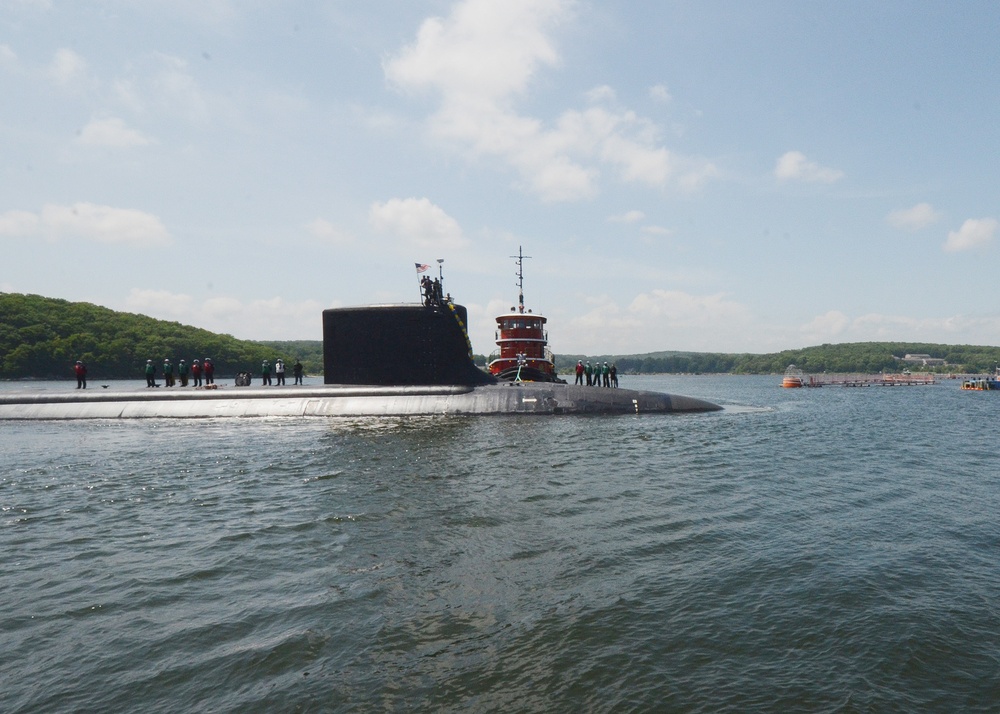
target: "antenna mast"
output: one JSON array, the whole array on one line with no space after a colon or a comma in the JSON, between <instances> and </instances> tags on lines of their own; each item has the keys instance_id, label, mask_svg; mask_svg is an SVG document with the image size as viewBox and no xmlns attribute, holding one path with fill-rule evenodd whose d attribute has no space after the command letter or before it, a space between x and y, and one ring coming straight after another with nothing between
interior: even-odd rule
<instances>
[{"instance_id":1,"label":"antenna mast","mask_svg":"<svg viewBox=\"0 0 1000 714\"><path fill-rule=\"evenodd\" d=\"M519 294L519 313L524 314L523 284L523 260L527 258L531 258L531 256L524 256L523 251L521 246L519 246L519 252L517 256L509 256L516 259Z\"/></svg>"}]
</instances>

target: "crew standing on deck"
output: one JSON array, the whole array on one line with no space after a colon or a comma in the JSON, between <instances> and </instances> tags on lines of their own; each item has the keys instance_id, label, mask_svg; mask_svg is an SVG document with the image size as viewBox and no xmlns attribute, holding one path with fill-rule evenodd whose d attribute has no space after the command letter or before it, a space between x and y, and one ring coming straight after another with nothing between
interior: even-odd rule
<instances>
[{"instance_id":1,"label":"crew standing on deck","mask_svg":"<svg viewBox=\"0 0 1000 714\"><path fill-rule=\"evenodd\" d=\"M575 380L575 384L582 385L583 383L583 377L585 369L582 361L578 360L575 370L576 376Z\"/></svg>"},{"instance_id":2,"label":"crew standing on deck","mask_svg":"<svg viewBox=\"0 0 1000 714\"><path fill-rule=\"evenodd\" d=\"M285 386L285 366L283 360L279 358L275 363L275 368L276 386Z\"/></svg>"},{"instance_id":3,"label":"crew standing on deck","mask_svg":"<svg viewBox=\"0 0 1000 714\"><path fill-rule=\"evenodd\" d=\"M271 368L269 363L267 360L263 360L261 367L262 386L271 385Z\"/></svg>"},{"instance_id":4,"label":"crew standing on deck","mask_svg":"<svg viewBox=\"0 0 1000 714\"><path fill-rule=\"evenodd\" d=\"M83 362L79 360L75 362L74 371L77 381L77 389L86 389L86 382L87 370L86 366Z\"/></svg>"},{"instance_id":5,"label":"crew standing on deck","mask_svg":"<svg viewBox=\"0 0 1000 714\"><path fill-rule=\"evenodd\" d=\"M145 372L147 387L156 387L155 376L155 366L152 360L148 358L145 368Z\"/></svg>"},{"instance_id":6,"label":"crew standing on deck","mask_svg":"<svg viewBox=\"0 0 1000 714\"><path fill-rule=\"evenodd\" d=\"M191 367L191 374L193 382L193 386L196 387L202 386L202 368L198 359L193 359Z\"/></svg>"},{"instance_id":7,"label":"crew standing on deck","mask_svg":"<svg viewBox=\"0 0 1000 714\"><path fill-rule=\"evenodd\" d=\"M214 371L215 367L210 358L206 357L203 362L203 371L205 384L206 386L214 384Z\"/></svg>"},{"instance_id":8,"label":"crew standing on deck","mask_svg":"<svg viewBox=\"0 0 1000 714\"><path fill-rule=\"evenodd\" d=\"M174 376L174 368L169 359L170 358L166 358L163 365L163 369L165 384L166 387L173 387L175 383Z\"/></svg>"},{"instance_id":9,"label":"crew standing on deck","mask_svg":"<svg viewBox=\"0 0 1000 714\"><path fill-rule=\"evenodd\" d=\"M424 306L431 306L433 299L433 285L430 279L426 274L421 280L421 286L424 299Z\"/></svg>"},{"instance_id":10,"label":"crew standing on deck","mask_svg":"<svg viewBox=\"0 0 1000 714\"><path fill-rule=\"evenodd\" d=\"M303 385L303 367L300 361L297 359L295 364L293 366L294 384L299 385Z\"/></svg>"},{"instance_id":11,"label":"crew standing on deck","mask_svg":"<svg viewBox=\"0 0 1000 714\"><path fill-rule=\"evenodd\" d=\"M187 387L188 381L189 367L184 359L181 359L178 365L178 374L180 381L182 387Z\"/></svg>"}]
</instances>

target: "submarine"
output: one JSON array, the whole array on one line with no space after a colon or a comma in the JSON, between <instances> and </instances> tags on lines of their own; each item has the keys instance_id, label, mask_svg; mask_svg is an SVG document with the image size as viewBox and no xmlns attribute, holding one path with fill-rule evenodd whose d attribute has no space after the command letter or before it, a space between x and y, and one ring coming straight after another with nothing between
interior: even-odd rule
<instances>
[{"instance_id":1,"label":"submarine","mask_svg":"<svg viewBox=\"0 0 1000 714\"><path fill-rule=\"evenodd\" d=\"M315 386L252 387L221 385L216 389L196 388L173 390L68 390L64 392L0 394L0 419L96 419L266 417L354 417L428 415L581 414L630 414L720 411L720 406L696 398L649 391L572 386L558 381L529 381L517 378L501 379L475 366L467 328L467 309L449 299L425 299L422 303L377 305L323 310L324 385Z\"/></svg>"}]
</instances>

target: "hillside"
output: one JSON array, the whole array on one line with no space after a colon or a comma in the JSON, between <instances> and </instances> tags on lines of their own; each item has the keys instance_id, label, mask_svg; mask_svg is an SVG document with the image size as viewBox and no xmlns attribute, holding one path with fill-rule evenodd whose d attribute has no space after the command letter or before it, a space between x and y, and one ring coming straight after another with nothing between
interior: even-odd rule
<instances>
[{"instance_id":1,"label":"hillside","mask_svg":"<svg viewBox=\"0 0 1000 714\"><path fill-rule=\"evenodd\" d=\"M76 359L87 363L90 379L142 378L146 359L152 359L160 367L165 357L173 362L211 357L218 377L227 377L244 370L257 374L261 360L283 358L288 366L289 380L292 366L298 354L294 349L277 349L269 344L243 340L174 322L154 319L146 316L116 311L88 303L73 302L34 295L0 293L0 378L70 378ZM322 362L302 360L307 373L322 373Z\"/></svg>"},{"instance_id":2,"label":"hillside","mask_svg":"<svg viewBox=\"0 0 1000 714\"><path fill-rule=\"evenodd\" d=\"M300 358L307 374L323 374L322 342L309 340L291 341L249 341L185 325L83 303L12 293L0 293L0 379L38 378L69 379L77 359L86 361L91 378L141 378L146 359L152 359L159 367L167 356L172 360L212 357L220 377L227 377L244 370L256 373L262 359L284 358L289 367ZM822 345L767 354L736 354L669 351L629 355L556 355L557 368L564 373L571 372L577 359L615 362L622 373L780 373L791 363L810 373L900 371L906 367L914 371L927 369L893 359L908 354L926 354L946 360L948 365L933 371L990 373L1000 361L1000 347L896 342L871 342Z\"/></svg>"}]
</instances>

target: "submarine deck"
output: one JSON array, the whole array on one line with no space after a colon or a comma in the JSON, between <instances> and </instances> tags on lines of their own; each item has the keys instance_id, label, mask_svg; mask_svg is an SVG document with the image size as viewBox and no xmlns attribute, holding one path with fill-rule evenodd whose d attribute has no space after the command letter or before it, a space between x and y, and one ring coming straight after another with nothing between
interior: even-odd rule
<instances>
[{"instance_id":1,"label":"submarine deck","mask_svg":"<svg viewBox=\"0 0 1000 714\"><path fill-rule=\"evenodd\" d=\"M720 406L696 398L657 392L623 389L608 389L549 383L522 382L477 386L395 386L325 385L319 387L202 389L183 391L73 391L26 394L0 394L0 420L25 419L207 418L225 417L311 416L316 417L351 416L553 414L628 414L718 411Z\"/></svg>"}]
</instances>

